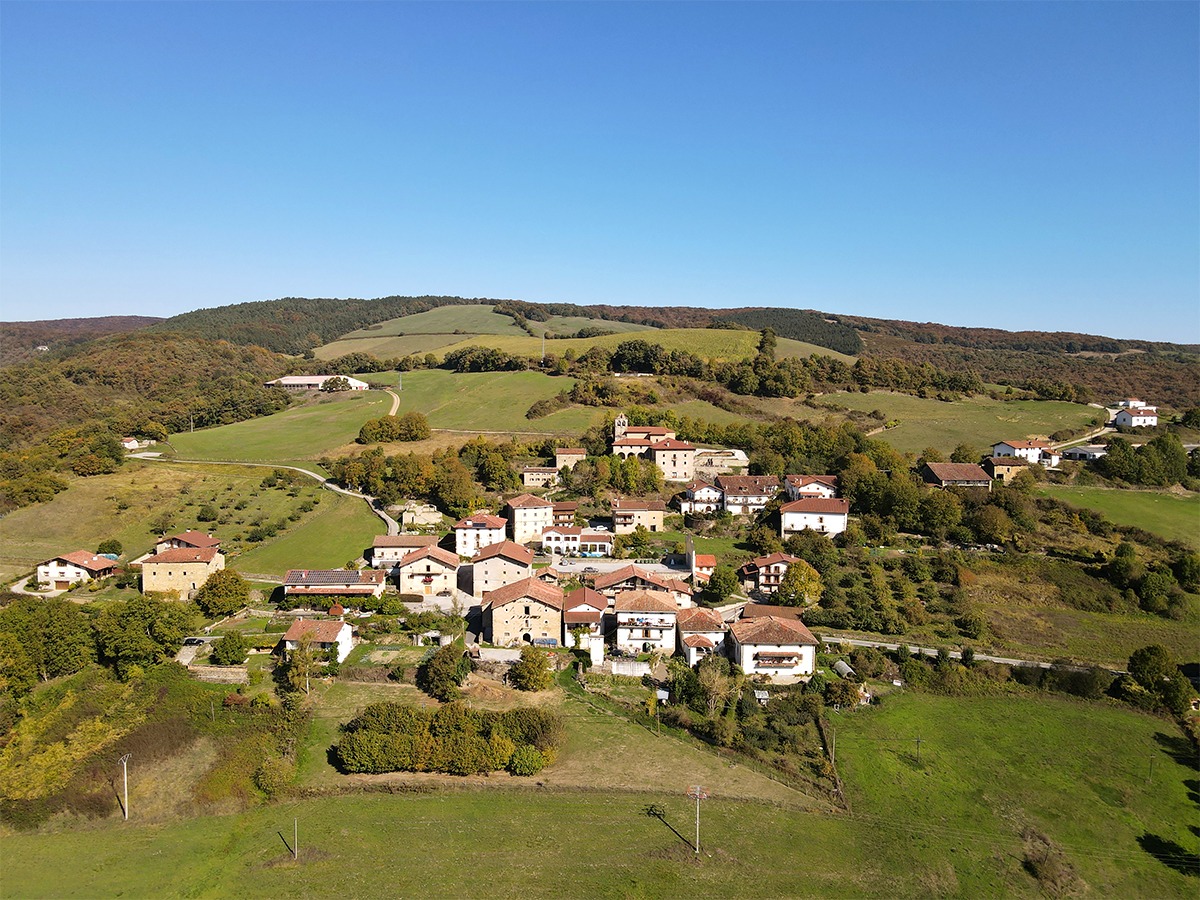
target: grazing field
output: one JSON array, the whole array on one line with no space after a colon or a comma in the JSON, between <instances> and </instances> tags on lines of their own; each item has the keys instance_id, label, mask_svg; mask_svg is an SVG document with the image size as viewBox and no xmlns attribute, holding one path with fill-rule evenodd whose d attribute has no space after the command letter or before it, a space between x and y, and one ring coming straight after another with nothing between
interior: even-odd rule
<instances>
[{"instance_id":1,"label":"grazing field","mask_svg":"<svg viewBox=\"0 0 1200 900\"><path fill-rule=\"evenodd\" d=\"M1194 752L1175 724L1111 704L1052 698L1008 697L958 699L908 693L889 696L881 707L832 715L839 766L856 819L872 827L873 846L881 866L890 872L912 868L925 893L975 896L1037 893L1035 883L1022 866L1026 829L1045 834L1077 876L1059 886L1104 897L1194 897L1197 883L1158 857L1186 867L1182 854L1196 852L1196 767ZM1044 882L1045 893L1057 894ZM919 756L915 738L922 738Z\"/></svg>"},{"instance_id":2,"label":"grazing field","mask_svg":"<svg viewBox=\"0 0 1200 900\"><path fill-rule=\"evenodd\" d=\"M615 348L624 341L637 338L662 346L668 350L687 350L705 359L738 360L756 355L759 332L716 329L655 329L652 334L616 334L592 338L547 341L547 353L563 354L569 348L580 354L593 347ZM494 347L520 356L541 356L541 340L527 335L481 335L461 340L445 349L447 351L467 346ZM825 355L851 362L856 358L826 348L786 338L778 338L777 343L777 356L798 356Z\"/></svg>"},{"instance_id":3,"label":"grazing field","mask_svg":"<svg viewBox=\"0 0 1200 900\"><path fill-rule=\"evenodd\" d=\"M948 402L896 393L879 391L864 394L840 392L821 396L817 402L868 412L880 409L886 420L898 420L900 424L877 435L902 451L917 453L930 446L948 453L961 443L977 448L982 455L996 442L1004 440L1043 437L1065 428L1078 428L1088 423L1103 412L1085 405L1056 401L1001 401L979 396Z\"/></svg>"},{"instance_id":4,"label":"grazing field","mask_svg":"<svg viewBox=\"0 0 1200 900\"><path fill-rule=\"evenodd\" d=\"M1068 486L1043 484L1038 486L1040 492L1079 507L1095 510L1119 525L1134 526L1170 539L1186 543L1196 549L1200 549L1200 494L1179 495L1161 491Z\"/></svg>"},{"instance_id":5,"label":"grazing field","mask_svg":"<svg viewBox=\"0 0 1200 900\"><path fill-rule=\"evenodd\" d=\"M276 539L248 551L229 561L230 567L247 574L282 577L289 568L340 568L348 562L359 558L371 544L374 536L385 532L384 523L369 510L363 500L323 490L321 505L299 525Z\"/></svg>"},{"instance_id":6,"label":"grazing field","mask_svg":"<svg viewBox=\"0 0 1200 900\"><path fill-rule=\"evenodd\" d=\"M381 392L368 391L321 397L305 405L293 407L273 415L189 433L173 435L170 443L180 458L262 462L314 459L354 439L363 423L370 419L385 415L391 407L391 397Z\"/></svg>"},{"instance_id":7,"label":"grazing field","mask_svg":"<svg viewBox=\"0 0 1200 900\"><path fill-rule=\"evenodd\" d=\"M388 320L344 335L339 340L352 340L357 338L422 334L526 334L511 317L495 313L493 305L451 305L437 308L420 313Z\"/></svg>"},{"instance_id":8,"label":"grazing field","mask_svg":"<svg viewBox=\"0 0 1200 900\"><path fill-rule=\"evenodd\" d=\"M120 541L130 559L152 549L160 531L157 526L169 523L170 532L192 528L217 534L230 546L233 538L257 521L274 522L300 515L295 531L307 526L308 517L318 517L334 497L314 482L295 484L295 496L282 489L261 489L260 484L270 471L259 468L178 463L168 464L130 460L118 473L73 480L70 487L47 502L14 511L0 519L0 545L5 563L25 566L24 571L57 554L79 549L93 550L105 539L114 538ZM219 521L199 522L196 516L205 505L213 506ZM321 503L313 513L303 513L299 507L319 495Z\"/></svg>"},{"instance_id":9,"label":"grazing field","mask_svg":"<svg viewBox=\"0 0 1200 900\"><path fill-rule=\"evenodd\" d=\"M280 802L235 815L151 825L110 820L82 831L6 836L6 856L23 864L5 867L6 897L154 895L205 896L463 896L483 890L495 897L596 896L876 897L1038 895L1039 883L1023 863L1030 831L1043 833L1068 867L1064 885L1072 892L1108 896L1192 897L1196 880L1182 873L1197 840L1187 827L1196 814L1189 792L1197 773L1181 735L1169 722L1102 705L1035 698L951 699L901 693L882 706L835 717L838 756L852 812L827 814L781 796L751 800L723 788L743 767L689 768L697 759L682 758L652 787L613 785L585 763L607 758L614 771L630 774L629 761L669 752L673 741L603 714L567 710L572 731L560 761L533 780L498 776L451 780L467 789L438 790L430 783L404 785L395 793L367 793ZM693 853L694 807L683 792L695 782L711 791L702 808L701 855ZM551 782L576 759L590 789L581 791ZM291 857L293 819L299 824L299 860ZM384 788L386 776L358 780ZM923 737L920 761L911 738Z\"/></svg>"}]
</instances>

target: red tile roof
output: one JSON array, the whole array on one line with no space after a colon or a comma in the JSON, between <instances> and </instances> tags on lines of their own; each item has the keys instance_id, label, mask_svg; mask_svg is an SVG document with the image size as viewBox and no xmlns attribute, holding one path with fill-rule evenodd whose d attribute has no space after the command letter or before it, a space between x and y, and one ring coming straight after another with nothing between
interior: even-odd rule
<instances>
[{"instance_id":1,"label":"red tile roof","mask_svg":"<svg viewBox=\"0 0 1200 900\"><path fill-rule=\"evenodd\" d=\"M692 607L685 609L679 610L677 614L677 622L681 631L704 632L724 631L726 627L722 616L716 611L701 607Z\"/></svg>"},{"instance_id":2,"label":"red tile roof","mask_svg":"<svg viewBox=\"0 0 1200 900\"><path fill-rule=\"evenodd\" d=\"M337 641L342 629L347 624L337 620L314 620L298 619L293 621L283 638L284 641L299 641L303 635L308 634L314 643L333 643Z\"/></svg>"},{"instance_id":3,"label":"red tile roof","mask_svg":"<svg viewBox=\"0 0 1200 900\"><path fill-rule=\"evenodd\" d=\"M814 483L824 485L831 488L836 488L838 483L838 477L835 475L808 475L790 474L785 476L785 481L789 484L798 487L803 487Z\"/></svg>"},{"instance_id":4,"label":"red tile roof","mask_svg":"<svg viewBox=\"0 0 1200 900\"><path fill-rule=\"evenodd\" d=\"M991 478L979 465L970 463L926 463L925 467L940 483L957 482L990 482Z\"/></svg>"},{"instance_id":5,"label":"red tile roof","mask_svg":"<svg viewBox=\"0 0 1200 900\"><path fill-rule=\"evenodd\" d=\"M555 512L575 512L580 505L578 501L559 501L553 503L553 508Z\"/></svg>"},{"instance_id":6,"label":"red tile roof","mask_svg":"<svg viewBox=\"0 0 1200 900\"><path fill-rule=\"evenodd\" d=\"M743 568L749 571L765 568L776 563L784 563L790 565L798 561L798 558L789 554L782 552L776 552L774 553L756 558L744 565Z\"/></svg>"},{"instance_id":7,"label":"red tile roof","mask_svg":"<svg viewBox=\"0 0 1200 900\"><path fill-rule=\"evenodd\" d=\"M457 569L460 564L460 559L457 554L436 546L426 546L413 551L407 554L399 561L398 566L402 568L427 558L435 560L447 566Z\"/></svg>"},{"instance_id":8,"label":"red tile roof","mask_svg":"<svg viewBox=\"0 0 1200 900\"><path fill-rule=\"evenodd\" d=\"M602 621L604 611L576 610L569 610L563 613L565 623L570 624L594 624Z\"/></svg>"},{"instance_id":9,"label":"red tile roof","mask_svg":"<svg viewBox=\"0 0 1200 900\"><path fill-rule=\"evenodd\" d=\"M686 646L698 649L710 649L715 647L713 641L701 634L692 633L682 637L682 643Z\"/></svg>"},{"instance_id":10,"label":"red tile roof","mask_svg":"<svg viewBox=\"0 0 1200 900\"><path fill-rule=\"evenodd\" d=\"M659 452L676 451L695 451L695 446L687 442L674 439L666 439L653 444L651 448L655 453Z\"/></svg>"},{"instance_id":11,"label":"red tile roof","mask_svg":"<svg viewBox=\"0 0 1200 900\"><path fill-rule=\"evenodd\" d=\"M674 600L670 594L662 591L639 590L619 592L615 600L615 612L665 612L677 613L678 609Z\"/></svg>"},{"instance_id":12,"label":"red tile roof","mask_svg":"<svg viewBox=\"0 0 1200 900\"><path fill-rule=\"evenodd\" d=\"M508 540L504 540L482 548L472 560L474 564L493 557L500 556L513 561L521 565L528 566L532 564L534 553L527 548Z\"/></svg>"},{"instance_id":13,"label":"red tile roof","mask_svg":"<svg viewBox=\"0 0 1200 900\"><path fill-rule=\"evenodd\" d=\"M507 501L507 506L513 509L536 508L553 508L553 503L547 500L527 493L517 496Z\"/></svg>"},{"instance_id":14,"label":"red tile roof","mask_svg":"<svg viewBox=\"0 0 1200 900\"><path fill-rule=\"evenodd\" d=\"M454 529L502 529L506 527L508 523L507 519L502 517L484 514L479 514L465 518L455 523Z\"/></svg>"},{"instance_id":15,"label":"red tile roof","mask_svg":"<svg viewBox=\"0 0 1200 900\"><path fill-rule=\"evenodd\" d=\"M718 475L715 482L726 494L749 495L769 494L778 491L780 484L779 478L775 476L726 475Z\"/></svg>"},{"instance_id":16,"label":"red tile roof","mask_svg":"<svg viewBox=\"0 0 1200 900\"><path fill-rule=\"evenodd\" d=\"M647 439L641 438L622 438L612 441L612 447L637 447L644 448L652 446L652 442Z\"/></svg>"},{"instance_id":17,"label":"red tile roof","mask_svg":"<svg viewBox=\"0 0 1200 900\"><path fill-rule=\"evenodd\" d=\"M694 563L697 568L715 567L717 560L716 556L713 554L694 554Z\"/></svg>"},{"instance_id":18,"label":"red tile roof","mask_svg":"<svg viewBox=\"0 0 1200 900\"><path fill-rule=\"evenodd\" d=\"M221 540L210 535L196 530L188 530L169 538L172 540L187 544L192 547L201 548L219 547Z\"/></svg>"},{"instance_id":19,"label":"red tile roof","mask_svg":"<svg viewBox=\"0 0 1200 900\"><path fill-rule=\"evenodd\" d=\"M566 594L564 598L564 608L569 610L586 605L602 611L608 608L608 598L596 591L586 587L582 587Z\"/></svg>"},{"instance_id":20,"label":"red tile roof","mask_svg":"<svg viewBox=\"0 0 1200 900\"><path fill-rule=\"evenodd\" d=\"M783 505L780 509L781 513L789 512L848 515L849 501L842 499L810 498L802 498Z\"/></svg>"},{"instance_id":21,"label":"red tile roof","mask_svg":"<svg viewBox=\"0 0 1200 900\"><path fill-rule=\"evenodd\" d=\"M83 550L70 552L54 558L61 560L84 569L90 572L98 572L114 568L117 563L108 558Z\"/></svg>"},{"instance_id":22,"label":"red tile roof","mask_svg":"<svg viewBox=\"0 0 1200 900\"><path fill-rule=\"evenodd\" d=\"M740 644L785 645L800 644L816 646L818 642L805 625L797 619L785 619L773 616L765 616L760 618L741 619L731 625L730 630Z\"/></svg>"},{"instance_id":23,"label":"red tile roof","mask_svg":"<svg viewBox=\"0 0 1200 900\"><path fill-rule=\"evenodd\" d=\"M187 548L170 549L151 556L142 561L143 566L150 564L175 564L191 562L202 562L207 563L212 562L219 553L217 549L211 547L199 549Z\"/></svg>"},{"instance_id":24,"label":"red tile roof","mask_svg":"<svg viewBox=\"0 0 1200 900\"><path fill-rule=\"evenodd\" d=\"M601 590L635 578L640 579L648 583L677 593L692 594L690 587L680 580L650 572L631 564L611 572L597 576L594 581L594 585L597 590Z\"/></svg>"},{"instance_id":25,"label":"red tile roof","mask_svg":"<svg viewBox=\"0 0 1200 900\"><path fill-rule=\"evenodd\" d=\"M548 534L552 533L567 536L578 536L582 534L583 528L579 526L553 526L543 529L542 533L543 539Z\"/></svg>"},{"instance_id":26,"label":"red tile roof","mask_svg":"<svg viewBox=\"0 0 1200 900\"><path fill-rule=\"evenodd\" d=\"M485 594L483 600L484 608L494 608L527 599L534 600L559 611L563 609L564 597L562 589L556 586L531 577L507 585Z\"/></svg>"},{"instance_id":27,"label":"red tile roof","mask_svg":"<svg viewBox=\"0 0 1200 900\"><path fill-rule=\"evenodd\" d=\"M772 616L777 618L800 619L802 612L801 608L757 603L747 603L741 613L741 618L745 619Z\"/></svg>"}]
</instances>

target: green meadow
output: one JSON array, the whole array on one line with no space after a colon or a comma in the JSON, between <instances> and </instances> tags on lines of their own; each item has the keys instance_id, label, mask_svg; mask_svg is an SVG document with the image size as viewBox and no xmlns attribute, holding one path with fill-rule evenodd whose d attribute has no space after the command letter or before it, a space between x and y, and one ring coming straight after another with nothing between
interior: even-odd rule
<instances>
[{"instance_id":1,"label":"green meadow","mask_svg":"<svg viewBox=\"0 0 1200 900\"><path fill-rule=\"evenodd\" d=\"M350 561L358 559L371 544L374 536L385 533L384 523L368 509L364 500L322 490L322 501L318 508L300 524L284 533L278 538L262 544L239 555L230 561L230 567L250 575L266 575L280 578L291 568L340 568Z\"/></svg>"},{"instance_id":2,"label":"green meadow","mask_svg":"<svg viewBox=\"0 0 1200 900\"><path fill-rule=\"evenodd\" d=\"M193 432L171 435L170 443L180 458L205 460L267 462L314 459L355 439L363 423L370 419L385 415L391 407L392 398L383 392L369 391L321 397L273 415Z\"/></svg>"},{"instance_id":3,"label":"green meadow","mask_svg":"<svg viewBox=\"0 0 1200 900\"><path fill-rule=\"evenodd\" d=\"M884 391L875 391L868 393L841 392L819 396L817 403L867 412L878 410L884 414L885 420L898 420L899 424L877 435L902 451L917 453L930 446L948 453L961 443L976 447L983 455L995 443L1003 440L1045 437L1061 429L1082 427L1102 412L1086 405L1055 401L1003 401L984 396L971 397L949 402Z\"/></svg>"},{"instance_id":4,"label":"green meadow","mask_svg":"<svg viewBox=\"0 0 1200 900\"><path fill-rule=\"evenodd\" d=\"M1179 495L1163 491L1039 484L1040 492L1079 507L1095 510L1117 524L1137 527L1169 539L1183 542L1200 550L1200 494Z\"/></svg>"},{"instance_id":5,"label":"green meadow","mask_svg":"<svg viewBox=\"0 0 1200 900\"><path fill-rule=\"evenodd\" d=\"M72 831L6 835L4 876L5 897L180 896L463 896L485 890L490 897L665 897L698 896L779 897L1077 896L1174 898L1195 896L1195 778L1195 757L1174 724L1114 706L1033 696L956 699L904 693L889 695L880 707L833 715L836 752L849 803L849 811L829 812L779 786L760 795L746 772L700 750L679 757L676 738L656 735L616 717L568 706L569 742L559 761L534 779L364 776L345 780L364 793L318 795L253 808L240 814L145 822L111 819ZM684 794L696 782L710 791L701 808L701 854L694 853L695 806ZM663 754L675 760L651 786L639 772ZM1047 848L1052 865L1030 865L1039 848ZM575 766L584 786L557 772ZM292 857L293 828L298 835L298 860ZM131 790L143 790L132 767ZM321 724L322 741L336 732Z\"/></svg>"}]
</instances>

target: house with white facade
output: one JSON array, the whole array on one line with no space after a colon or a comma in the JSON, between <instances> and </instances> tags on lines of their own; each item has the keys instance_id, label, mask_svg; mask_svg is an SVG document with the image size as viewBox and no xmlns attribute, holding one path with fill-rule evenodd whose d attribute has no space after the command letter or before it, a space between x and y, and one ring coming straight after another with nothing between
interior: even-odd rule
<instances>
[{"instance_id":1,"label":"house with white facade","mask_svg":"<svg viewBox=\"0 0 1200 900\"><path fill-rule=\"evenodd\" d=\"M805 625L797 619L788 619L772 616L754 618L743 618L729 626L733 660L748 676L761 675L782 681L793 681L804 676L811 676L815 671L816 639Z\"/></svg>"},{"instance_id":2,"label":"house with white facade","mask_svg":"<svg viewBox=\"0 0 1200 900\"><path fill-rule=\"evenodd\" d=\"M460 556L436 546L429 546L412 551L397 564L395 572L400 594L431 596L451 594L457 586L457 575L460 564Z\"/></svg>"},{"instance_id":3,"label":"house with white facade","mask_svg":"<svg viewBox=\"0 0 1200 900\"><path fill-rule=\"evenodd\" d=\"M838 486L838 477L834 475L808 475L790 474L785 476L784 485L788 499L793 500L816 497L826 499L832 499L837 496Z\"/></svg>"},{"instance_id":4,"label":"house with white facade","mask_svg":"<svg viewBox=\"0 0 1200 900\"><path fill-rule=\"evenodd\" d=\"M572 526L577 524L577 517L579 506L579 501L558 501L553 503L552 518L552 524L555 526Z\"/></svg>"},{"instance_id":5,"label":"house with white facade","mask_svg":"<svg viewBox=\"0 0 1200 900\"><path fill-rule=\"evenodd\" d=\"M553 502L526 493L513 498L507 502L510 538L516 543L523 544L536 541L544 530L553 524Z\"/></svg>"},{"instance_id":6,"label":"house with white facade","mask_svg":"<svg viewBox=\"0 0 1200 900\"><path fill-rule=\"evenodd\" d=\"M505 518L482 513L477 513L454 523L456 553L460 556L471 558L483 548L505 540L508 522Z\"/></svg>"},{"instance_id":7,"label":"house with white facade","mask_svg":"<svg viewBox=\"0 0 1200 900\"><path fill-rule=\"evenodd\" d=\"M680 510L685 514L692 514L696 513L711 514L719 511L723 508L724 498L724 492L713 484L701 480L697 480L688 484L677 498Z\"/></svg>"},{"instance_id":8,"label":"house with white facade","mask_svg":"<svg viewBox=\"0 0 1200 900\"><path fill-rule=\"evenodd\" d=\"M661 591L670 595L679 608L690 607L694 605L692 589L683 581L663 573L651 572L637 565L631 564L619 569L598 575L594 579L594 589L614 601L617 594L624 591L645 590Z\"/></svg>"},{"instance_id":9,"label":"house with white facade","mask_svg":"<svg viewBox=\"0 0 1200 900\"><path fill-rule=\"evenodd\" d=\"M294 620L282 638L282 645L285 652L292 652L299 648L302 637L308 636L310 649L318 653L326 653L335 648L338 662L343 663L353 649L353 630L348 623L338 620L301 619Z\"/></svg>"},{"instance_id":10,"label":"house with white facade","mask_svg":"<svg viewBox=\"0 0 1200 900\"><path fill-rule=\"evenodd\" d=\"M370 384L348 376L327 375L306 375L286 376L264 383L269 387L279 387L289 391L320 391L324 386L326 381L332 378L342 378L348 383L350 391L364 391L369 390Z\"/></svg>"},{"instance_id":11,"label":"house with white facade","mask_svg":"<svg viewBox=\"0 0 1200 900\"><path fill-rule=\"evenodd\" d=\"M785 540L792 535L810 529L818 533L834 536L845 531L848 523L849 502L842 499L806 498L789 502L780 507L781 521L781 537Z\"/></svg>"},{"instance_id":12,"label":"house with white facade","mask_svg":"<svg viewBox=\"0 0 1200 900\"><path fill-rule=\"evenodd\" d=\"M414 550L436 545L438 540L436 535L398 534L396 535L378 535L374 537L370 551L370 559L372 567L378 569L393 569L403 558Z\"/></svg>"},{"instance_id":13,"label":"house with white facade","mask_svg":"<svg viewBox=\"0 0 1200 900\"><path fill-rule=\"evenodd\" d=\"M535 488L556 486L559 481L559 470L553 467L533 466L526 466L521 468L522 486Z\"/></svg>"},{"instance_id":14,"label":"house with white facade","mask_svg":"<svg viewBox=\"0 0 1200 900\"><path fill-rule=\"evenodd\" d=\"M670 595L664 592L648 590L635 590L618 593L614 604L616 623L616 647L635 653L662 651L669 655L674 652L676 644L676 619L678 608Z\"/></svg>"},{"instance_id":15,"label":"house with white facade","mask_svg":"<svg viewBox=\"0 0 1200 900\"><path fill-rule=\"evenodd\" d=\"M662 532L666 507L662 500L633 500L620 498L612 500L613 530L615 534L628 534L634 532L639 525L652 532Z\"/></svg>"},{"instance_id":16,"label":"house with white facade","mask_svg":"<svg viewBox=\"0 0 1200 900\"><path fill-rule=\"evenodd\" d=\"M117 563L110 557L81 550L67 553L45 561L36 568L36 579L40 584L48 585L54 590L65 590L74 585L110 576L114 573Z\"/></svg>"},{"instance_id":17,"label":"house with white facade","mask_svg":"<svg viewBox=\"0 0 1200 900\"><path fill-rule=\"evenodd\" d=\"M1122 409L1114 416L1113 424L1118 427L1153 427L1158 425L1157 409L1153 407L1143 406L1136 408Z\"/></svg>"},{"instance_id":18,"label":"house with white facade","mask_svg":"<svg viewBox=\"0 0 1200 900\"><path fill-rule=\"evenodd\" d=\"M664 482L688 482L694 478L694 461L696 449L694 445L675 439L666 439L653 444L650 449L652 461L662 470Z\"/></svg>"},{"instance_id":19,"label":"house with white facade","mask_svg":"<svg viewBox=\"0 0 1200 900\"><path fill-rule=\"evenodd\" d=\"M723 493L724 510L733 515L752 515L762 511L765 506L779 494L780 482L778 477L771 475L721 475L716 478L715 484Z\"/></svg>"},{"instance_id":20,"label":"house with white facade","mask_svg":"<svg viewBox=\"0 0 1200 900\"><path fill-rule=\"evenodd\" d=\"M521 580L529 578L533 575L533 553L526 547L507 540L483 548L472 560L473 595L477 598L481 598L487 593Z\"/></svg>"},{"instance_id":21,"label":"house with white facade","mask_svg":"<svg viewBox=\"0 0 1200 900\"><path fill-rule=\"evenodd\" d=\"M678 650L685 658L689 666L694 666L705 656L713 654L724 655L728 628L720 613L700 606L681 610L677 612Z\"/></svg>"},{"instance_id":22,"label":"house with white facade","mask_svg":"<svg viewBox=\"0 0 1200 900\"><path fill-rule=\"evenodd\" d=\"M523 643L544 646L557 646L562 638L564 593L560 588L531 577L507 585L487 593L482 603L486 641L501 646L511 646Z\"/></svg>"},{"instance_id":23,"label":"house with white facade","mask_svg":"<svg viewBox=\"0 0 1200 900\"><path fill-rule=\"evenodd\" d=\"M541 541L544 552L562 556L606 557L611 556L614 536L611 532L605 532L574 526L554 526L542 532Z\"/></svg>"},{"instance_id":24,"label":"house with white facade","mask_svg":"<svg viewBox=\"0 0 1200 900\"><path fill-rule=\"evenodd\" d=\"M1061 460L1061 455L1054 450L1050 442L1041 440L1015 440L1001 442L993 445L992 457L1005 457L1014 456L1024 459L1031 464L1038 464L1048 468L1052 468L1058 465Z\"/></svg>"},{"instance_id":25,"label":"house with white facade","mask_svg":"<svg viewBox=\"0 0 1200 900\"><path fill-rule=\"evenodd\" d=\"M583 587L565 594L563 612L563 645L567 647L577 646L573 631L587 629L588 636L602 636L604 632L604 618L609 606L608 598L589 588ZM588 646L585 640L581 648Z\"/></svg>"},{"instance_id":26,"label":"house with white facade","mask_svg":"<svg viewBox=\"0 0 1200 900\"><path fill-rule=\"evenodd\" d=\"M739 570L738 574L745 590L750 591L755 590L765 594L773 594L778 588L790 565L800 561L797 557L781 552L776 552L768 555L761 556L744 564Z\"/></svg>"}]
</instances>

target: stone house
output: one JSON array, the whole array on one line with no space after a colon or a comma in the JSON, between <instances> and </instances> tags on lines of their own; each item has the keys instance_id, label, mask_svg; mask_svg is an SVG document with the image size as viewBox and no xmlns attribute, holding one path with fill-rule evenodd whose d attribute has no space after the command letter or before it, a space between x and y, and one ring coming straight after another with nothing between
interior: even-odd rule
<instances>
[{"instance_id":1,"label":"stone house","mask_svg":"<svg viewBox=\"0 0 1200 900\"><path fill-rule=\"evenodd\" d=\"M533 553L525 547L511 541L505 540L484 548L472 559L473 596L480 599L487 593L532 576Z\"/></svg>"},{"instance_id":2,"label":"stone house","mask_svg":"<svg viewBox=\"0 0 1200 900\"><path fill-rule=\"evenodd\" d=\"M560 588L531 577L523 579L487 593L483 600L485 640L496 645L507 646L525 643L557 647L562 635L564 594Z\"/></svg>"},{"instance_id":3,"label":"stone house","mask_svg":"<svg viewBox=\"0 0 1200 900\"><path fill-rule=\"evenodd\" d=\"M225 569L225 557L218 549L211 547L199 549L191 548L168 549L143 559L141 563L143 593L156 592L171 594L182 600L191 599L212 573Z\"/></svg>"},{"instance_id":4,"label":"stone house","mask_svg":"<svg viewBox=\"0 0 1200 900\"><path fill-rule=\"evenodd\" d=\"M460 564L459 555L435 546L429 546L412 551L397 564L396 571L398 588L401 594L410 594L430 596L451 594L457 586L457 575Z\"/></svg>"}]
</instances>

